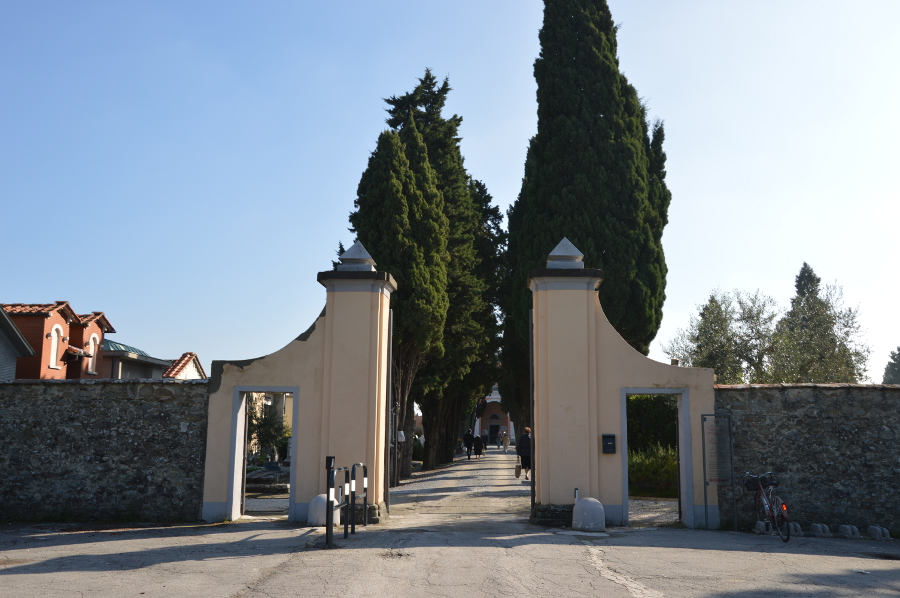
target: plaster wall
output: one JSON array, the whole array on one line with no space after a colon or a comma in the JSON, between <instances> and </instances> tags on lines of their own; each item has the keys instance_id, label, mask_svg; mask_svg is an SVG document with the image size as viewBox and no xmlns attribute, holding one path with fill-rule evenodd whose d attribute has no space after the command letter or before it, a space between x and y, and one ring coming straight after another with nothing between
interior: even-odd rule
<instances>
[{"instance_id":1,"label":"plaster wall","mask_svg":"<svg viewBox=\"0 0 900 598\"><path fill-rule=\"evenodd\" d=\"M602 280L602 272L595 270L574 270L572 274L556 271L538 270L529 281L533 292L535 387L535 466L536 502L545 505L565 505L574 503L574 489L579 488L579 497L595 497L604 504L608 521L617 524L627 523L628 509L627 484L627 444L626 397L630 394L677 394L679 407L679 445L681 449L683 522L690 527L703 520L702 442L700 432L701 413L712 413L714 408L713 373L711 369L675 367L654 361L637 352L615 331L603 312L596 290ZM616 454L602 454L603 434L616 435ZM716 499L712 492L710 526L719 524Z\"/></svg>"}]
</instances>

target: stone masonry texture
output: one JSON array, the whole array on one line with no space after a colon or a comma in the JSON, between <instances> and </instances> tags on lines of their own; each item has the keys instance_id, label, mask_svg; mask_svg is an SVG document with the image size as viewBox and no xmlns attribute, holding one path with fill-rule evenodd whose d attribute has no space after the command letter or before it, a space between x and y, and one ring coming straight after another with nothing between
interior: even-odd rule
<instances>
[{"instance_id":1,"label":"stone masonry texture","mask_svg":"<svg viewBox=\"0 0 900 598\"><path fill-rule=\"evenodd\" d=\"M752 527L754 522L754 495L740 487L740 478L746 470L757 474L774 471L779 482L777 494L788 506L791 520L806 530L814 523L827 525L836 532L838 525L852 525L862 529L874 524L900 532L900 385L798 384L794 385L718 385L715 390L716 413L732 413L733 422L739 527ZM718 497L722 521L728 527L733 520L731 487L719 486Z\"/></svg>"},{"instance_id":2,"label":"stone masonry texture","mask_svg":"<svg viewBox=\"0 0 900 598\"><path fill-rule=\"evenodd\" d=\"M152 522L198 521L201 512L208 408L208 381L156 380L23 380L0 382L0 505L0 520L15 521L54 520L136 520Z\"/></svg>"}]
</instances>

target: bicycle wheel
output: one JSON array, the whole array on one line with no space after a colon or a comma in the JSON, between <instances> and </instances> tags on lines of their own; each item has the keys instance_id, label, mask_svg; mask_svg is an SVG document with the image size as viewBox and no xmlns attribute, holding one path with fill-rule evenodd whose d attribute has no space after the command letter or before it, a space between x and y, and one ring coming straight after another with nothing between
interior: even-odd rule
<instances>
[{"instance_id":1,"label":"bicycle wheel","mask_svg":"<svg viewBox=\"0 0 900 598\"><path fill-rule=\"evenodd\" d=\"M788 512L786 504L777 495L774 499L774 508L777 510L773 524L779 536L784 542L788 542L790 538L790 528Z\"/></svg>"}]
</instances>

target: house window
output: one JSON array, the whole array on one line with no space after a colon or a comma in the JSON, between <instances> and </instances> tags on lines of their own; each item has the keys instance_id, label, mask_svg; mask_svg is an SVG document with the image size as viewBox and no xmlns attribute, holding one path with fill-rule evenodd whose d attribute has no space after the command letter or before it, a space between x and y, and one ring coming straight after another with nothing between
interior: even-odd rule
<instances>
[{"instance_id":1,"label":"house window","mask_svg":"<svg viewBox=\"0 0 900 598\"><path fill-rule=\"evenodd\" d=\"M48 367L52 369L60 369L59 360L59 353L60 343L63 333L61 326L57 324L52 327L51 334L50 362Z\"/></svg>"},{"instance_id":2,"label":"house window","mask_svg":"<svg viewBox=\"0 0 900 598\"><path fill-rule=\"evenodd\" d=\"M91 335L89 342L89 352L91 356L88 363L87 373L90 374L96 375L97 354L99 347L99 336L95 333Z\"/></svg>"},{"instance_id":3,"label":"house window","mask_svg":"<svg viewBox=\"0 0 900 598\"><path fill-rule=\"evenodd\" d=\"M491 414L488 419L491 420L499 420L501 419L499 415L495 413L496 414Z\"/></svg>"}]
</instances>

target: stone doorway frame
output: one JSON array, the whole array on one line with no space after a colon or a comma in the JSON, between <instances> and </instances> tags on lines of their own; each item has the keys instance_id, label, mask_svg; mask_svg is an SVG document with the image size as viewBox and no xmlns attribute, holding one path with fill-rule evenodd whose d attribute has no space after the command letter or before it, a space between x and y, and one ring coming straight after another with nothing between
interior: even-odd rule
<instances>
[{"instance_id":1,"label":"stone doorway frame","mask_svg":"<svg viewBox=\"0 0 900 598\"><path fill-rule=\"evenodd\" d=\"M249 385L232 387L232 403L231 426L232 436L230 444L229 463L229 470L231 474L228 479L228 490L225 508L233 521L242 516L240 505L243 497L239 496L243 483L245 472L240 470L243 464L243 458L239 458L239 450L246 450L245 443L247 427L246 414L246 406L243 393L259 392L268 393L292 393L292 409L291 422L292 436L298 425L298 405L299 387L279 386L261 386ZM296 442L291 442L291 457L290 480L294 480L296 476ZM290 510L293 511L295 485L290 483Z\"/></svg>"},{"instance_id":2,"label":"stone doorway frame","mask_svg":"<svg viewBox=\"0 0 900 598\"><path fill-rule=\"evenodd\" d=\"M690 528L694 528L696 518L694 503L692 457L692 430L690 414L690 390L686 388L623 387L620 389L621 411L620 433L622 440L622 484L623 488L622 507L622 521L624 526L629 526L628 453L627 420L627 403L629 395L677 395L677 418L679 473L679 502L681 506L680 521Z\"/></svg>"}]
</instances>

